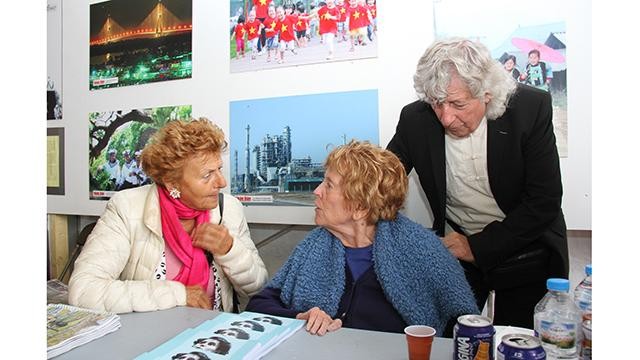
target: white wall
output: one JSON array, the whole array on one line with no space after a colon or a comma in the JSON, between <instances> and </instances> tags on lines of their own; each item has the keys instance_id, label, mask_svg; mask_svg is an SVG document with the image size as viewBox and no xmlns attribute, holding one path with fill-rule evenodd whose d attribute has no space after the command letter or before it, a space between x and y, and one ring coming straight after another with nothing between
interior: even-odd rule
<instances>
[{"instance_id":1,"label":"white wall","mask_svg":"<svg viewBox=\"0 0 640 360\"><path fill-rule=\"evenodd\" d=\"M48 127L65 127L66 181L66 196L48 195L48 212L62 214L101 215L106 201L89 200L88 163L88 116L90 112L192 104L194 116L205 116L216 122L228 135L229 129L229 102L235 100L370 89L379 89L380 143L384 147L392 136L402 106L416 99L411 82L417 60L433 39L431 1L400 1L378 0L379 23L378 58L230 74L228 50L228 25L229 3L224 0L193 0L193 78L189 79L93 91L88 91L89 53L89 4L99 1L67 0L63 2L63 121L48 121ZM569 83L569 157L561 160L565 193L563 205L569 229L591 229L591 56L591 3L572 0L568 12L572 18L567 19ZM311 207L245 207L249 222L313 224L313 214ZM432 218L416 177L412 177L406 214L429 227ZM227 172L231 169L229 155L224 158Z\"/></svg>"}]
</instances>

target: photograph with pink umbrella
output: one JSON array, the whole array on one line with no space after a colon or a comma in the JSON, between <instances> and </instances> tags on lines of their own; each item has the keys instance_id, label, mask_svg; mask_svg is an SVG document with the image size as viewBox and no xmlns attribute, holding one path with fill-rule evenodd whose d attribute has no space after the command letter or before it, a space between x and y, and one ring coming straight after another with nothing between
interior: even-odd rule
<instances>
[{"instance_id":1,"label":"photograph with pink umbrella","mask_svg":"<svg viewBox=\"0 0 640 360\"><path fill-rule=\"evenodd\" d=\"M534 40L522 38L515 37L511 39L512 44L524 52L529 52L532 50L537 50L540 54L540 59L544 61L557 63L561 63L565 62L565 58L563 54L557 50L552 48L545 44L540 43Z\"/></svg>"},{"instance_id":2,"label":"photograph with pink umbrella","mask_svg":"<svg viewBox=\"0 0 640 360\"><path fill-rule=\"evenodd\" d=\"M547 63L564 63L565 61L563 54L545 44L540 43L534 40L523 38L515 37L511 39L511 43L523 52L527 53L528 62L524 70L520 75L518 80L526 84L542 89L546 91L550 91L550 86L553 75L552 67Z\"/></svg>"},{"instance_id":3,"label":"photograph with pink umbrella","mask_svg":"<svg viewBox=\"0 0 640 360\"><path fill-rule=\"evenodd\" d=\"M492 55L517 82L539 88L551 94L553 106L553 123L559 157L568 157L567 72L566 49L568 45L566 24L567 14L566 4L551 0L538 0L535 5L540 9L553 9L553 11L523 11L509 0L489 0L481 2L471 2L463 0L438 0L433 2L434 24L435 38L459 36L482 42L490 49ZM494 21L498 15L501 21Z\"/></svg>"}]
</instances>

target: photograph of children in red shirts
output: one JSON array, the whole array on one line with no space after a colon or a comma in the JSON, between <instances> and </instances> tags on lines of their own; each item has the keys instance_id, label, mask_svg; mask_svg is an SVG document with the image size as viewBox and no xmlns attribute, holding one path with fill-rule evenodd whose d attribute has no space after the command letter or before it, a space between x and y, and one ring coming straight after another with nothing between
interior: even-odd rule
<instances>
[{"instance_id":1,"label":"photograph of children in red shirts","mask_svg":"<svg viewBox=\"0 0 640 360\"><path fill-rule=\"evenodd\" d=\"M368 9L371 15L371 25L370 23L367 30L367 34L370 42L373 41L373 36L376 35L377 29L377 8L376 1L374 0L366 0L367 6Z\"/></svg>"},{"instance_id":2,"label":"photograph of children in red shirts","mask_svg":"<svg viewBox=\"0 0 640 360\"><path fill-rule=\"evenodd\" d=\"M348 17L347 11L348 7L345 5L344 0L336 0L336 6L339 11L340 15L337 25L338 30L336 35L338 38L338 42L347 41L347 31L348 33L347 24L347 15Z\"/></svg>"},{"instance_id":3,"label":"photograph of children in red shirts","mask_svg":"<svg viewBox=\"0 0 640 360\"><path fill-rule=\"evenodd\" d=\"M319 33L323 42L327 48L328 52L326 59L330 61L333 57L334 51L334 38L337 32L337 24L340 17L339 9L336 6L334 0L326 0L326 5L320 8L317 13L319 20Z\"/></svg>"},{"instance_id":4,"label":"photograph of children in red shirts","mask_svg":"<svg viewBox=\"0 0 640 360\"><path fill-rule=\"evenodd\" d=\"M277 49L278 43L275 38L278 32L276 28L278 21L276 17L276 11L274 7L270 6L268 10L267 18L263 22L265 33L266 38L265 45L267 49L267 62L271 62L271 54L273 50Z\"/></svg>"},{"instance_id":5,"label":"photograph of children in red shirts","mask_svg":"<svg viewBox=\"0 0 640 360\"><path fill-rule=\"evenodd\" d=\"M310 0L306 1L264 0L251 0L247 1L229 0L234 14L243 14L245 35L241 34L242 29L236 24L238 16L232 17L230 30L233 34L230 44L230 51L232 58L243 59L247 55L251 55L250 60L230 62L231 72L255 71L277 67L311 64L326 61L356 60L362 58L376 57L378 52L376 33L377 9L376 0ZM254 61L266 53L263 60L258 62ZM260 21L261 11L265 19ZM263 33L266 41L260 41Z\"/></svg>"},{"instance_id":6,"label":"photograph of children in red shirts","mask_svg":"<svg viewBox=\"0 0 640 360\"><path fill-rule=\"evenodd\" d=\"M364 4L364 0L349 0L348 17L351 46L349 51L353 53L355 44L364 46L367 45L365 40L364 40L367 35L367 28L371 21L371 14Z\"/></svg>"},{"instance_id":7,"label":"photograph of children in red shirts","mask_svg":"<svg viewBox=\"0 0 640 360\"><path fill-rule=\"evenodd\" d=\"M287 15L283 6L278 6L276 12L278 21L277 22L276 27L279 37L279 53L280 57L278 60L279 65L284 62L284 51L289 50L294 54L296 54L295 49L295 35L294 30L295 20L292 15ZM291 11L290 7L287 11Z\"/></svg>"},{"instance_id":8,"label":"photograph of children in red shirts","mask_svg":"<svg viewBox=\"0 0 640 360\"><path fill-rule=\"evenodd\" d=\"M256 17L256 12L252 9L249 13L248 20L245 24L245 28L247 35L247 41L249 50L251 53L251 59L255 61L256 56L259 51L258 47L259 37L264 27L262 23Z\"/></svg>"},{"instance_id":9,"label":"photograph of children in red shirts","mask_svg":"<svg viewBox=\"0 0 640 360\"><path fill-rule=\"evenodd\" d=\"M245 20L243 15L240 15L237 20L237 23L233 30L231 35L233 39L235 35L236 47L236 59L244 58L245 47L244 40L246 32L245 27L245 23L244 25Z\"/></svg>"},{"instance_id":10,"label":"photograph of children in red shirts","mask_svg":"<svg viewBox=\"0 0 640 360\"><path fill-rule=\"evenodd\" d=\"M310 17L305 11L304 5L301 3L296 6L294 10L294 14L297 18L295 25L296 40L299 48L303 48L307 46L308 39L307 38L308 20Z\"/></svg>"},{"instance_id":11,"label":"photograph of children in red shirts","mask_svg":"<svg viewBox=\"0 0 640 360\"><path fill-rule=\"evenodd\" d=\"M272 0L253 0L253 9L256 13L256 18L262 23L267 19L268 13L268 9L272 4ZM263 28L260 34L260 39L258 43L258 47L257 49L259 53L262 49L265 45L266 39L266 34Z\"/></svg>"}]
</instances>

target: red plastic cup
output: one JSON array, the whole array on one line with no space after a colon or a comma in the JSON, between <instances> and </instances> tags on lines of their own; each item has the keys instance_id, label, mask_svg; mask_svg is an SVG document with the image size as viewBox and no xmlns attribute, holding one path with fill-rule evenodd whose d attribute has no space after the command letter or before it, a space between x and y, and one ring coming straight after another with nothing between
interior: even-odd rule
<instances>
[{"instance_id":1,"label":"red plastic cup","mask_svg":"<svg viewBox=\"0 0 640 360\"><path fill-rule=\"evenodd\" d=\"M431 350L433 339L436 333L435 329L429 326L421 325L412 325L406 327L404 330L406 337L408 346L409 360L429 360L430 358Z\"/></svg>"}]
</instances>

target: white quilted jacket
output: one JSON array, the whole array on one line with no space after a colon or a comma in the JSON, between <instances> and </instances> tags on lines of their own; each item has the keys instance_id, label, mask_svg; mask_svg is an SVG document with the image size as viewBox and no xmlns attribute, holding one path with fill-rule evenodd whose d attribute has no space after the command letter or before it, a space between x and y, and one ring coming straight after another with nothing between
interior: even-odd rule
<instances>
[{"instance_id":1,"label":"white quilted jacket","mask_svg":"<svg viewBox=\"0 0 640 360\"><path fill-rule=\"evenodd\" d=\"M154 274L164 250L159 203L156 185L147 185L119 192L110 199L103 214L88 238L76 262L69 284L69 303L76 306L119 313L138 311L152 311L186 305L185 285L175 281L154 279ZM224 205L223 224L227 227L234 240L231 250L223 256L213 256L220 278L222 304L224 311L232 311L232 288L236 289L240 295L250 296L259 291L269 278L266 269L251 238L241 203L232 196L224 194ZM217 207L211 211L210 222L218 224L220 217Z\"/></svg>"}]
</instances>

